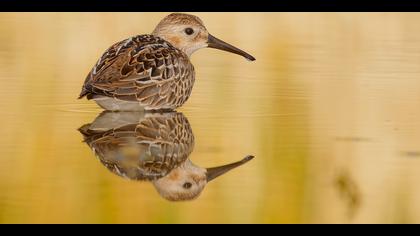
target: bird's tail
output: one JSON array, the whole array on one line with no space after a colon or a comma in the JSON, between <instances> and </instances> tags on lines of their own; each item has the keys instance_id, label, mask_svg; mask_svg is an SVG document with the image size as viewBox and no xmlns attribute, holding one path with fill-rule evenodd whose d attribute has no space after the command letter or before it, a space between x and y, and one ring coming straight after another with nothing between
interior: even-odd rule
<instances>
[{"instance_id":1,"label":"bird's tail","mask_svg":"<svg viewBox=\"0 0 420 236\"><path fill-rule=\"evenodd\" d=\"M83 98L89 94L90 94L89 88L88 90L87 87L89 87L89 83L88 83L91 78L91 73L89 73L86 78L81 92L78 98L78 99L82 99Z\"/></svg>"},{"instance_id":2,"label":"bird's tail","mask_svg":"<svg viewBox=\"0 0 420 236\"><path fill-rule=\"evenodd\" d=\"M83 88L78 98L78 99L82 99L83 98L89 94L89 91L84 88Z\"/></svg>"}]
</instances>

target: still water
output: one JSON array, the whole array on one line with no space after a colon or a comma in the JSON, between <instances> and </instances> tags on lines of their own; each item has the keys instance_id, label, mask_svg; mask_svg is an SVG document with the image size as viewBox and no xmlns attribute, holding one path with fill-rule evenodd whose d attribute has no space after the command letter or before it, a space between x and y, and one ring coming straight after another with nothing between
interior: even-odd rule
<instances>
[{"instance_id":1,"label":"still water","mask_svg":"<svg viewBox=\"0 0 420 236\"><path fill-rule=\"evenodd\" d=\"M258 59L250 63L238 56L210 49L203 49L193 55L192 61L196 69L196 82L190 98L184 106L172 114L106 114L93 102L76 99L86 76L103 51L116 42L136 34L149 33L166 13L0 13L0 74L3 87L0 97L0 122L2 129L0 140L0 223L289 223L420 223L420 49L419 14L379 13L197 13L212 34L247 51ZM110 167L101 155L113 145L94 146L98 133L86 133L87 125L97 124L110 126L99 131L100 141L107 137L107 129L125 125L131 128L145 122L153 123L154 118L168 125L175 118L186 136L184 148L186 161L203 168L219 166L238 161L249 155L255 155L254 159L203 186L202 192L195 200L178 202L168 201L153 181L138 177L138 173L132 170L133 162L124 163L123 170ZM172 168L168 165L153 174L164 174ZM122 152L127 156L139 154L137 149ZM124 135L139 137L126 127Z\"/></svg>"}]
</instances>

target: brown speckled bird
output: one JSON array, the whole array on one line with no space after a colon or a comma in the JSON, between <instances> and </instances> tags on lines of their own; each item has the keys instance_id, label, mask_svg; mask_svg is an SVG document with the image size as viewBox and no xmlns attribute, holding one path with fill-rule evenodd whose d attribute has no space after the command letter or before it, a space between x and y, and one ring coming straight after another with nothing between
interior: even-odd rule
<instances>
[{"instance_id":1,"label":"brown speckled bird","mask_svg":"<svg viewBox=\"0 0 420 236\"><path fill-rule=\"evenodd\" d=\"M209 34L203 23L198 17L187 14L175 13L167 16L158 24L151 35L138 35L114 44L101 57L88 75L83 86L79 99L85 97L92 99L106 110L117 111L162 110L172 110L184 104L190 96L195 78L194 68L189 59L192 53L199 49L208 47L223 50L243 56L247 59L252 61L256 59L247 53L229 44L220 40Z\"/></svg>"},{"instance_id":2,"label":"brown speckled bird","mask_svg":"<svg viewBox=\"0 0 420 236\"><path fill-rule=\"evenodd\" d=\"M159 194L166 199L173 201L191 200L198 197L208 182L247 162L254 157L248 156L240 161L226 165L206 169L196 165L188 158L194 147L194 136L190 125L186 117L181 113L174 112L164 113L120 112L106 112L101 114L93 123L82 126L79 130L84 135L84 140L95 153L103 165L112 172L122 177L132 180L151 181Z\"/></svg>"}]
</instances>

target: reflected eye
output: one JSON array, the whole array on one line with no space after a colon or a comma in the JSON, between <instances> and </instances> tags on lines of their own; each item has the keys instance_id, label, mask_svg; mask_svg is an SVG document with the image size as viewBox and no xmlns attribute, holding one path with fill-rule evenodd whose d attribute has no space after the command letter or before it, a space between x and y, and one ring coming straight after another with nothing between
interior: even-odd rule
<instances>
[{"instance_id":1,"label":"reflected eye","mask_svg":"<svg viewBox=\"0 0 420 236\"><path fill-rule=\"evenodd\" d=\"M194 32L195 31L191 28L187 28L186 27L185 32L187 35L192 35Z\"/></svg>"},{"instance_id":2,"label":"reflected eye","mask_svg":"<svg viewBox=\"0 0 420 236\"><path fill-rule=\"evenodd\" d=\"M192 184L188 182L187 182L183 184L183 188L188 189L190 189L192 186Z\"/></svg>"}]
</instances>

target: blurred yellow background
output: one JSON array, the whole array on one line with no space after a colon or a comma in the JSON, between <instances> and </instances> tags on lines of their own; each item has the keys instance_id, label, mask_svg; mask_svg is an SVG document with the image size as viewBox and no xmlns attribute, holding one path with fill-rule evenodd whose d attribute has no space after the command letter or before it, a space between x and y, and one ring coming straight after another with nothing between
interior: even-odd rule
<instances>
[{"instance_id":1,"label":"blurred yellow background","mask_svg":"<svg viewBox=\"0 0 420 236\"><path fill-rule=\"evenodd\" d=\"M255 154L255 160L209 184L198 200L181 203L168 202L158 195L151 184L125 180L111 173L102 166L82 139L77 129L85 123L90 123L101 111L92 101L76 99L86 76L100 55L112 44L136 34L151 33L158 21L169 13L0 13L0 79L3 88L0 94L0 122L2 129L0 140L0 223L291 223L420 223L420 147L420 32L418 28L420 14L410 13L193 13L202 19L210 33L248 52L258 59L251 63L238 56L211 49L200 50L191 57L196 69L196 81L190 100L180 109L190 122L196 139L195 148L191 158L198 165L208 167L235 161L248 154Z\"/></svg>"}]
</instances>

